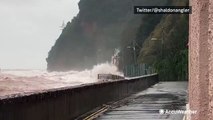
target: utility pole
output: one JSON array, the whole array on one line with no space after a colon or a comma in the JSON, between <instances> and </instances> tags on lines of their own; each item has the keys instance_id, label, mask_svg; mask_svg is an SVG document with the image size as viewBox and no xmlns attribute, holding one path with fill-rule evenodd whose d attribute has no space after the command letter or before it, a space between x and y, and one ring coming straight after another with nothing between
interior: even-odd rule
<instances>
[{"instance_id":1,"label":"utility pole","mask_svg":"<svg viewBox=\"0 0 213 120\"><path fill-rule=\"evenodd\" d=\"M134 62L135 66L137 64L136 51L136 42L137 41L133 40L133 47L132 45L133 52Z\"/></svg>"},{"instance_id":2,"label":"utility pole","mask_svg":"<svg viewBox=\"0 0 213 120\"><path fill-rule=\"evenodd\" d=\"M162 28L162 37L161 46L161 50L162 60L164 57L163 51L164 49L164 36L165 38L164 33L164 25Z\"/></svg>"}]
</instances>

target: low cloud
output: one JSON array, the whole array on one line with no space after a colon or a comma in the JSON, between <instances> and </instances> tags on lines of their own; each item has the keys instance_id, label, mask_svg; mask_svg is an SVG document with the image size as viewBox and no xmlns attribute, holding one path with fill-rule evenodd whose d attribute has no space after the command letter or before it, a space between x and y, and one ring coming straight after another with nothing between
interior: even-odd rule
<instances>
[{"instance_id":1,"label":"low cloud","mask_svg":"<svg viewBox=\"0 0 213 120\"><path fill-rule=\"evenodd\" d=\"M77 4L80 0L0 0L0 33L0 67L7 68L45 68L46 66L45 58L47 57L47 54L53 44L60 34L61 32L59 27L64 20L66 22L71 20L73 16L76 16L78 12L78 8Z\"/></svg>"}]
</instances>

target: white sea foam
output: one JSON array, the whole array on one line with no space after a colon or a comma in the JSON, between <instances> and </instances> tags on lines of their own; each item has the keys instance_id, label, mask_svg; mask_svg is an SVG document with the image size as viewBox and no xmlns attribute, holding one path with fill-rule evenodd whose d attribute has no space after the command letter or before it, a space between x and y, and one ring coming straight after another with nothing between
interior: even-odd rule
<instances>
[{"instance_id":1,"label":"white sea foam","mask_svg":"<svg viewBox=\"0 0 213 120\"><path fill-rule=\"evenodd\" d=\"M109 74L122 75L122 73L118 72L118 70L116 66L112 64L108 63L103 63L94 66L93 69L80 71L76 71L60 72L48 72L45 70L3 70L2 73L9 74L17 76L26 77L35 77L44 78L50 80L59 82L60 81L64 83L70 83L74 82L83 83L89 83L98 82L97 75L100 74Z\"/></svg>"}]
</instances>

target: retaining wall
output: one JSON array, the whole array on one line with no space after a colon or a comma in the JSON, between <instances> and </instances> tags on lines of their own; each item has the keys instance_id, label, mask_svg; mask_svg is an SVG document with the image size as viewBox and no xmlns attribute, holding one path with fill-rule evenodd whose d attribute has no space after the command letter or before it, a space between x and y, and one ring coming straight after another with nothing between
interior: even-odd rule
<instances>
[{"instance_id":1,"label":"retaining wall","mask_svg":"<svg viewBox=\"0 0 213 120\"><path fill-rule=\"evenodd\" d=\"M192 14L190 15L189 38L189 109L194 110L198 111L197 112L196 114L191 114L187 115L190 116L192 120L213 120L213 0L190 0L190 4L192 7Z\"/></svg>"},{"instance_id":2,"label":"retaining wall","mask_svg":"<svg viewBox=\"0 0 213 120\"><path fill-rule=\"evenodd\" d=\"M118 100L145 89L158 82L158 74L153 74L153 75L135 78L134 79L124 80L111 81L105 82L79 86L75 87L63 88L51 90L46 91L41 93L27 94L11 97L13 98L0 98L0 120L71 120L105 103Z\"/></svg>"}]
</instances>

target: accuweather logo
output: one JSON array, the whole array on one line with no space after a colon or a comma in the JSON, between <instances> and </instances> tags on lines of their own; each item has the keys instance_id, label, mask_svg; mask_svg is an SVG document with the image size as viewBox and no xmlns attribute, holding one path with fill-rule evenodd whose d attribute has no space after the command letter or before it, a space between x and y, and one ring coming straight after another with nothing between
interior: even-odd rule
<instances>
[{"instance_id":1,"label":"accuweather logo","mask_svg":"<svg viewBox=\"0 0 213 120\"><path fill-rule=\"evenodd\" d=\"M198 112L195 110L169 110L165 109L167 110L161 109L159 110L159 114L195 114Z\"/></svg>"}]
</instances>

